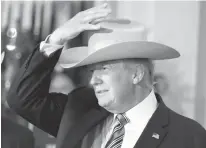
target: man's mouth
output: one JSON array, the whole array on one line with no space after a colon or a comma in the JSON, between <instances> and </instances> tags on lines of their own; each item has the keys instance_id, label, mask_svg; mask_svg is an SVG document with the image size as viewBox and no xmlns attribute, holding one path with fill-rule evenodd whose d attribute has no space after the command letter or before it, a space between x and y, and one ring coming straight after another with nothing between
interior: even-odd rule
<instances>
[{"instance_id":1,"label":"man's mouth","mask_svg":"<svg viewBox=\"0 0 206 148\"><path fill-rule=\"evenodd\" d=\"M98 90L97 89L96 94L102 94L108 91L109 90Z\"/></svg>"}]
</instances>

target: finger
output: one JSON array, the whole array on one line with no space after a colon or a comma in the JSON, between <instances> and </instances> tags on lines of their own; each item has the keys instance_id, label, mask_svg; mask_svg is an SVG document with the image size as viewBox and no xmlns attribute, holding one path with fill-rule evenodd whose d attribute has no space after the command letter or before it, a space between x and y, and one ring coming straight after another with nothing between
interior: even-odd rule
<instances>
[{"instance_id":1,"label":"finger","mask_svg":"<svg viewBox=\"0 0 206 148\"><path fill-rule=\"evenodd\" d=\"M91 22L90 23L90 24L94 24L94 25L104 21L108 18L102 17L102 18L96 19Z\"/></svg>"},{"instance_id":2,"label":"finger","mask_svg":"<svg viewBox=\"0 0 206 148\"><path fill-rule=\"evenodd\" d=\"M108 11L107 13L99 13L91 15L85 17L82 22L85 23L89 23L97 19L104 18L105 18L109 15Z\"/></svg>"},{"instance_id":3,"label":"finger","mask_svg":"<svg viewBox=\"0 0 206 148\"><path fill-rule=\"evenodd\" d=\"M101 9L85 12L87 13L83 13L86 15L90 15L100 13L111 13L111 9L109 8L105 9Z\"/></svg>"},{"instance_id":4,"label":"finger","mask_svg":"<svg viewBox=\"0 0 206 148\"><path fill-rule=\"evenodd\" d=\"M109 14L113 11L109 8L105 9L99 9L91 11L85 12L82 13L82 17L85 17L93 15L97 15L103 13L108 13Z\"/></svg>"},{"instance_id":5,"label":"finger","mask_svg":"<svg viewBox=\"0 0 206 148\"><path fill-rule=\"evenodd\" d=\"M86 16L95 14L100 13L111 13L111 11L112 11L110 7L104 7L106 8L102 7L94 7L96 8L92 8L82 12L82 16Z\"/></svg>"},{"instance_id":6,"label":"finger","mask_svg":"<svg viewBox=\"0 0 206 148\"><path fill-rule=\"evenodd\" d=\"M108 4L106 3L103 4L95 7L93 7L84 11L85 12L90 12L101 9L107 8Z\"/></svg>"},{"instance_id":7,"label":"finger","mask_svg":"<svg viewBox=\"0 0 206 148\"><path fill-rule=\"evenodd\" d=\"M104 14L106 15L111 13L113 11L110 9L100 9L102 10L97 10L89 12L87 12L79 13L79 16L84 19L86 19L85 22L87 21L87 17L89 20L90 17L95 15ZM84 21L85 20L81 21L84 22Z\"/></svg>"},{"instance_id":8,"label":"finger","mask_svg":"<svg viewBox=\"0 0 206 148\"><path fill-rule=\"evenodd\" d=\"M99 24L94 25L92 24L85 24L83 28L85 30L99 30L101 27L101 25Z\"/></svg>"}]
</instances>

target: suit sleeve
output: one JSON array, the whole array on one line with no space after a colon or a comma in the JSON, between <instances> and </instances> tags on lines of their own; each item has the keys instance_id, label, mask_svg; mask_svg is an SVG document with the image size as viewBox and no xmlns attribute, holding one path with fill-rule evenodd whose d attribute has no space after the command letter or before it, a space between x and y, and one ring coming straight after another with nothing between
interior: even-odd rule
<instances>
[{"instance_id":1,"label":"suit sleeve","mask_svg":"<svg viewBox=\"0 0 206 148\"><path fill-rule=\"evenodd\" d=\"M51 75L61 53L62 49L60 49L50 55L50 57L47 57L41 53L39 49L39 44L33 51L25 62L22 66L17 74L8 94L7 99L8 105L18 114L39 128L52 135L56 137L59 127L64 108L67 101L67 95L59 93L49 93L49 88L51 80Z\"/></svg>"}]
</instances>

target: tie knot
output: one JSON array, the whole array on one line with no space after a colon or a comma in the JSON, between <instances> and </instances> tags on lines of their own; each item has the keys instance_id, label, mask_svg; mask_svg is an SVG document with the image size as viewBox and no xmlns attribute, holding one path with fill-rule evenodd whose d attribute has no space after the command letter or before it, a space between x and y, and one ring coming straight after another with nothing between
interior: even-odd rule
<instances>
[{"instance_id":1,"label":"tie knot","mask_svg":"<svg viewBox=\"0 0 206 148\"><path fill-rule=\"evenodd\" d=\"M123 126L129 122L129 120L126 116L125 114L119 114L116 116L117 120L121 123L120 124L124 125Z\"/></svg>"}]
</instances>

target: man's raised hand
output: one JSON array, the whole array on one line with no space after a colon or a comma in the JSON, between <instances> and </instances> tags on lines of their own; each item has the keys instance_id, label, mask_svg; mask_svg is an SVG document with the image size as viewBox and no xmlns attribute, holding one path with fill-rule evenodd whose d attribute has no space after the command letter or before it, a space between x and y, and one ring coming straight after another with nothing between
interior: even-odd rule
<instances>
[{"instance_id":1,"label":"man's raised hand","mask_svg":"<svg viewBox=\"0 0 206 148\"><path fill-rule=\"evenodd\" d=\"M49 41L52 44L57 44L62 45L67 41L72 39L79 35L80 33L86 30L97 30L101 28L100 24L98 23L106 19L109 14L111 13L111 9L107 6L109 5L105 3L105 4L82 11L78 13L64 24L55 30L51 35Z\"/></svg>"}]
</instances>

